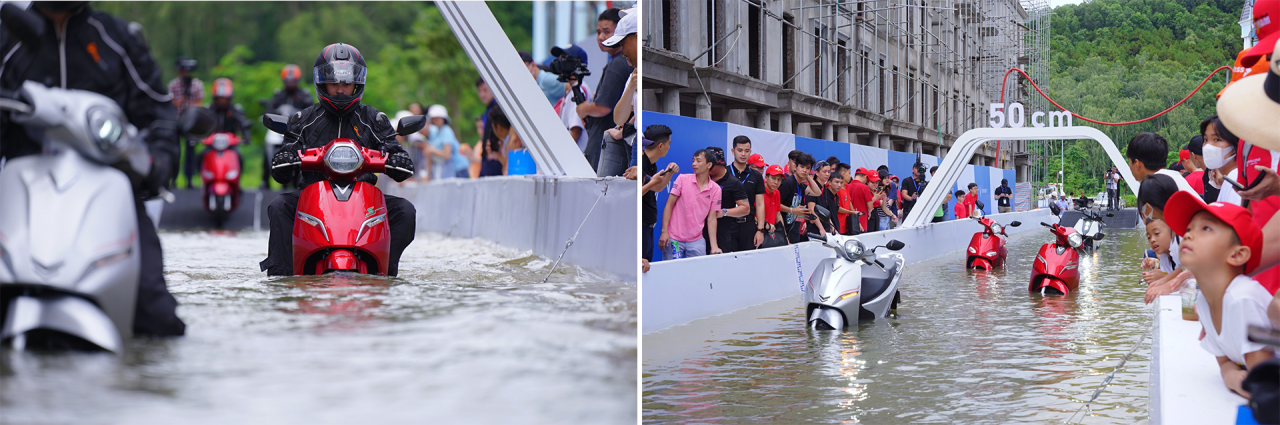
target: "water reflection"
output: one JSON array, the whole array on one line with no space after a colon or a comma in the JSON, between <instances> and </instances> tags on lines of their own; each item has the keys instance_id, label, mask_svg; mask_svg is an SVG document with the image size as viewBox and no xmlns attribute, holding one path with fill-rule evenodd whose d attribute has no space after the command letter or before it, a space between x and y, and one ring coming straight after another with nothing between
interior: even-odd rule
<instances>
[{"instance_id":1,"label":"water reflection","mask_svg":"<svg viewBox=\"0 0 1280 425\"><path fill-rule=\"evenodd\" d=\"M1060 423L1077 410L1151 323L1137 282L1137 260L1143 241L1138 231L1112 231L1098 253L1082 256L1081 289L1068 296L1044 297L1027 291L1034 252L1053 236L1034 231L1011 237L1006 268L989 271L966 271L961 253L907 266L902 282L902 302L894 318L859 324L847 332L805 330L804 310L798 296L644 335L644 422L757 423ZM1129 423L1145 420L1149 349L1140 349L1094 406L1085 423Z\"/></svg>"}]
</instances>

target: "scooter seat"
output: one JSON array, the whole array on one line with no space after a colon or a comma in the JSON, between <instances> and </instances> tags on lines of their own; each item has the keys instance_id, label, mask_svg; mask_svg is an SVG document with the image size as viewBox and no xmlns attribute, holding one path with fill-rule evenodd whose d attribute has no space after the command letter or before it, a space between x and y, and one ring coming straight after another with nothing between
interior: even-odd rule
<instances>
[{"instance_id":1,"label":"scooter seat","mask_svg":"<svg viewBox=\"0 0 1280 425\"><path fill-rule=\"evenodd\" d=\"M881 271L876 265L863 265L863 275L861 299L865 301L873 300L882 295L889 286L893 278L898 272L899 263L883 257L879 259L885 266L885 271Z\"/></svg>"}]
</instances>

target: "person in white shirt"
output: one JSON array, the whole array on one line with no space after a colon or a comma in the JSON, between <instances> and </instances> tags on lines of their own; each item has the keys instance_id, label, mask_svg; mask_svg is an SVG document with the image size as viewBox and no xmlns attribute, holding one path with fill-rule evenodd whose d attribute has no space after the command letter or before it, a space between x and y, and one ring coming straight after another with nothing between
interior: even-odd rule
<instances>
[{"instance_id":1,"label":"person in white shirt","mask_svg":"<svg viewBox=\"0 0 1280 425\"><path fill-rule=\"evenodd\" d=\"M580 149L585 152L587 145L588 136L585 130L585 125L581 117L576 112L578 103L573 100L574 95L573 86L578 83L578 77L569 77L569 81L564 83L564 94L554 105L554 109ZM588 62L588 57L584 50L574 44L567 48L553 47L550 52L554 57L575 56L585 66ZM584 103L590 102L592 98L591 88L583 81L579 87L584 97Z\"/></svg>"},{"instance_id":2,"label":"person in white shirt","mask_svg":"<svg viewBox=\"0 0 1280 425\"><path fill-rule=\"evenodd\" d=\"M1251 395L1240 386L1249 369L1275 356L1273 350L1246 338L1248 325L1269 326L1266 310L1272 295L1256 281L1245 274L1258 269L1264 236L1249 211L1237 205L1218 202L1207 205L1196 196L1179 192L1173 195L1167 205L1167 221L1174 232L1183 236L1182 252L1183 266L1195 276L1200 289L1196 308L1206 335L1199 345L1216 358L1224 384L1231 390L1247 398Z\"/></svg>"},{"instance_id":3,"label":"person in white shirt","mask_svg":"<svg viewBox=\"0 0 1280 425\"><path fill-rule=\"evenodd\" d=\"M1147 176L1140 186L1138 197L1138 205L1141 218L1147 222L1154 220L1164 220L1167 214L1167 203L1174 194L1184 191L1178 188L1172 178L1162 173ZM1168 256L1171 261L1172 270L1165 270L1168 274L1154 281L1148 282L1149 286L1144 301L1150 304L1157 296L1171 293L1177 290L1183 282L1191 276L1182 272L1180 253L1181 238L1176 235L1176 228L1175 233L1169 244ZM1199 195L1194 192L1187 191L1198 199Z\"/></svg>"},{"instance_id":4,"label":"person in white shirt","mask_svg":"<svg viewBox=\"0 0 1280 425\"><path fill-rule=\"evenodd\" d=\"M1208 180L1210 185L1220 190L1216 201L1239 205L1244 201L1232 185L1222 179L1238 180L1237 164L1235 160L1239 139L1226 130L1217 118L1213 116L1204 127L1204 142L1202 149L1206 168L1210 170L1211 174Z\"/></svg>"},{"instance_id":5,"label":"person in white shirt","mask_svg":"<svg viewBox=\"0 0 1280 425\"><path fill-rule=\"evenodd\" d=\"M1140 133L1131 140L1125 152L1132 173L1139 182L1144 181L1149 175L1160 174L1168 176L1173 179L1179 190L1184 190L1196 194L1197 193L1180 173L1165 168L1168 152L1168 142L1161 136L1154 133Z\"/></svg>"}]
</instances>

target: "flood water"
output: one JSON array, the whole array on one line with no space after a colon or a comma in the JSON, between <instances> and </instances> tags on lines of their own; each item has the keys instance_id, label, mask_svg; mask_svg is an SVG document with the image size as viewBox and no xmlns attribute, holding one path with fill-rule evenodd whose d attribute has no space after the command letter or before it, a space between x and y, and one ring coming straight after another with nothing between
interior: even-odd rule
<instances>
[{"instance_id":1,"label":"flood water","mask_svg":"<svg viewBox=\"0 0 1280 425\"><path fill-rule=\"evenodd\" d=\"M894 318L855 325L845 332L807 331L799 295L643 336L643 416L646 423L799 423L803 422L889 424L914 423L1064 423L1077 412L1150 327L1152 310L1143 304L1145 285L1140 283L1139 257L1147 245L1142 232L1110 229L1098 254L1082 255L1080 291L1068 297L1042 297L1028 292L1031 263L1039 246L1053 239L1046 229L1032 229L1011 238L1006 270L991 273L965 271L962 251L907 266L900 285L902 301ZM1073 423L1146 423L1151 346L1149 336L1105 391Z\"/></svg>"},{"instance_id":2,"label":"flood water","mask_svg":"<svg viewBox=\"0 0 1280 425\"><path fill-rule=\"evenodd\" d=\"M285 423L636 423L637 289L633 282L619 282L564 264L543 284L551 261L479 240L420 234L402 257L398 279L343 275L295 278L268 278L256 265L266 255L267 233L221 234L186 232L162 234L168 283L180 304L178 312L187 324L186 337L164 340L134 339L126 356L0 351L0 423L214 423L218 424Z\"/></svg>"}]
</instances>

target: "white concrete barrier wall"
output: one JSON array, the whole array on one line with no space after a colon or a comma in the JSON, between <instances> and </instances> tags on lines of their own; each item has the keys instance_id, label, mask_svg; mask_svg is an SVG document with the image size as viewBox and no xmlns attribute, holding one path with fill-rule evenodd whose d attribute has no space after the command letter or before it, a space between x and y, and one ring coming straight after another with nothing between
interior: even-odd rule
<instances>
[{"instance_id":1,"label":"white concrete barrier wall","mask_svg":"<svg viewBox=\"0 0 1280 425\"><path fill-rule=\"evenodd\" d=\"M639 218L637 210L638 198L637 182L620 178L584 178L533 176L516 176L470 180L456 179L438 181L416 186L383 185L386 193L403 197L413 203L417 211L417 230L435 232L457 237L483 239L516 249L530 250L535 254L554 260L563 250L567 241L583 226L577 239L565 254L563 262L606 273L624 281L636 281ZM607 184L608 192L600 198Z\"/></svg>"},{"instance_id":2,"label":"white concrete barrier wall","mask_svg":"<svg viewBox=\"0 0 1280 425\"><path fill-rule=\"evenodd\" d=\"M653 263L650 271L643 276L642 333L650 333L703 318L727 313L800 293L819 261L834 256L833 251L817 242L808 242L795 245L746 252L658 262ZM926 225L920 228L898 229L861 235L859 239L868 247L883 245L893 238L903 242L907 245L901 252L909 265L965 249L974 233L982 229L975 220L958 220ZM1039 222L1051 220L1049 210L1039 209L1025 212L991 215L998 222L1006 224L1016 220L1023 223L1021 227L1008 227L1008 232L1045 231Z\"/></svg>"},{"instance_id":3,"label":"white concrete barrier wall","mask_svg":"<svg viewBox=\"0 0 1280 425\"><path fill-rule=\"evenodd\" d=\"M1202 425L1207 424L1235 424L1238 407L1247 403L1244 398L1231 392L1223 383L1215 357L1199 346L1199 333L1202 328L1198 321L1183 321L1181 314L1181 296L1176 294L1158 297L1155 303L1156 312L1149 391L1149 413L1152 425L1171 424Z\"/></svg>"}]
</instances>

